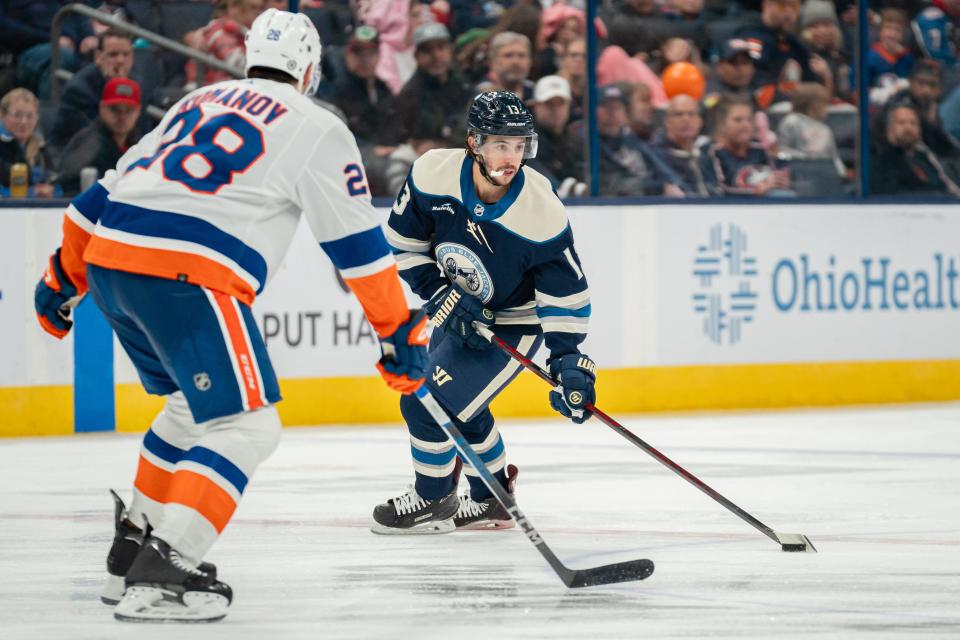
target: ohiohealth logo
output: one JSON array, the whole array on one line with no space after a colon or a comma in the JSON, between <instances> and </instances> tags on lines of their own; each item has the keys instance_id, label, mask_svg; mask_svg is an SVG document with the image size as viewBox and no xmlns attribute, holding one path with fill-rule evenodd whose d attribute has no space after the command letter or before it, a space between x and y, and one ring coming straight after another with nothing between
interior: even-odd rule
<instances>
[{"instance_id":1,"label":"ohiohealth logo","mask_svg":"<svg viewBox=\"0 0 960 640\"><path fill-rule=\"evenodd\" d=\"M751 290L751 284L758 276L755 257L747 255L747 236L737 225L728 224L725 236L723 225L717 224L710 228L709 243L697 247L693 273L699 285L693 295L693 308L696 313L703 314L703 332L712 341L718 344L737 344L741 338L742 325L752 321L756 306L757 294Z\"/></svg>"}]
</instances>

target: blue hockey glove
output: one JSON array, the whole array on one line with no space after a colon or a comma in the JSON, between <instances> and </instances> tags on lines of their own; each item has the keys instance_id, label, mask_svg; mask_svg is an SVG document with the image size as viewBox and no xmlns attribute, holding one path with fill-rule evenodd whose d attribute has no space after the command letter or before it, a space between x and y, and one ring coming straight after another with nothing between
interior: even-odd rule
<instances>
[{"instance_id":1,"label":"blue hockey glove","mask_svg":"<svg viewBox=\"0 0 960 640\"><path fill-rule=\"evenodd\" d=\"M35 307L39 323L46 332L60 339L66 336L72 327L73 323L69 318L73 304L78 293L76 288L65 274L60 259L60 248L50 258L48 267L35 289Z\"/></svg>"},{"instance_id":2,"label":"blue hockey glove","mask_svg":"<svg viewBox=\"0 0 960 640\"><path fill-rule=\"evenodd\" d=\"M468 348L481 350L492 347L489 341L479 335L473 327L473 322L479 322L488 326L494 323L494 313L484 307L480 299L465 292L454 283L438 291L424 307L436 328L445 331L447 335Z\"/></svg>"},{"instance_id":3,"label":"blue hockey glove","mask_svg":"<svg viewBox=\"0 0 960 640\"><path fill-rule=\"evenodd\" d=\"M549 361L550 374L560 385L550 393L550 404L557 411L577 424L581 424L591 417L592 413L584 407L588 404L592 405L597 401L594 387L596 376L596 365L590 358L582 354L568 354Z\"/></svg>"},{"instance_id":4,"label":"blue hockey glove","mask_svg":"<svg viewBox=\"0 0 960 640\"><path fill-rule=\"evenodd\" d=\"M428 339L426 328L427 317L421 310L411 310L409 320L398 327L392 335L381 339L382 356L376 367L391 388L405 394L414 392L421 386L426 376L428 359L427 351Z\"/></svg>"}]
</instances>

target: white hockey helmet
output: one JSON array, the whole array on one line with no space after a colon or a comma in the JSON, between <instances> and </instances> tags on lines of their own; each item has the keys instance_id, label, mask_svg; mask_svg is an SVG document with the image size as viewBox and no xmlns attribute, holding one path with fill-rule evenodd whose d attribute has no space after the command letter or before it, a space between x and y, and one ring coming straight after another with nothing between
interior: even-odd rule
<instances>
[{"instance_id":1,"label":"white hockey helmet","mask_svg":"<svg viewBox=\"0 0 960 640\"><path fill-rule=\"evenodd\" d=\"M263 67L283 72L296 79L298 91L311 96L316 90L320 78L321 44L319 35L311 20L301 13L296 14L271 8L260 14L255 20L245 37L246 49L246 62L245 71L248 75L252 67ZM312 64L313 70L309 86L304 86L305 75Z\"/></svg>"}]
</instances>

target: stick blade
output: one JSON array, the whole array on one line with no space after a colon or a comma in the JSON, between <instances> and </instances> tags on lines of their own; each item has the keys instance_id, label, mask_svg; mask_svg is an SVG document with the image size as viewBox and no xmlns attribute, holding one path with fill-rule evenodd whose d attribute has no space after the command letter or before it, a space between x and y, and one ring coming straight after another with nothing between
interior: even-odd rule
<instances>
[{"instance_id":1,"label":"stick blade","mask_svg":"<svg viewBox=\"0 0 960 640\"><path fill-rule=\"evenodd\" d=\"M654 572L654 563L646 558L581 570L571 570L566 574L562 578L567 587L574 588L585 587L624 582L644 580Z\"/></svg>"},{"instance_id":2,"label":"stick blade","mask_svg":"<svg viewBox=\"0 0 960 640\"><path fill-rule=\"evenodd\" d=\"M783 552L800 552L817 553L817 550L808 537L802 534L786 534L774 532Z\"/></svg>"}]
</instances>

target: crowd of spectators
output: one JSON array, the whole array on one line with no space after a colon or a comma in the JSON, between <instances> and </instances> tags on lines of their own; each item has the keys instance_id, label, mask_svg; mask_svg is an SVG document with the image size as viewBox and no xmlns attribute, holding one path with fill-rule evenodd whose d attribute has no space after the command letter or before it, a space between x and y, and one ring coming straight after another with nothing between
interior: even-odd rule
<instances>
[{"instance_id":1,"label":"crowd of spectators","mask_svg":"<svg viewBox=\"0 0 960 640\"><path fill-rule=\"evenodd\" d=\"M583 0L301 0L300 7L317 25L324 40L323 79L316 98L342 116L358 140L374 195L394 197L415 159L431 148L464 145L465 112L477 92L495 89L513 91L529 105L539 126L539 154L530 164L545 174L563 198L586 194L587 29L595 30L600 42L596 114L601 195L678 197L850 195L856 192L858 109L869 114L871 194L959 194L957 169L960 164L960 0L871 1L869 16L870 45L865 67L867 105L860 105L855 61L856 3L846 0L603 0L596 23L587 25ZM61 88L58 102L51 101L50 23L66 0L8 0L0 11L0 182L7 188L12 164L28 164L30 192L35 198L76 193L84 166L104 171L155 122L164 108L193 88L222 80L232 75L156 48L119 30L73 13L62 22L61 67L75 74ZM286 0L86 0L91 7L178 40L242 73L245 33L256 16L269 7L288 8Z\"/></svg>"}]
</instances>

